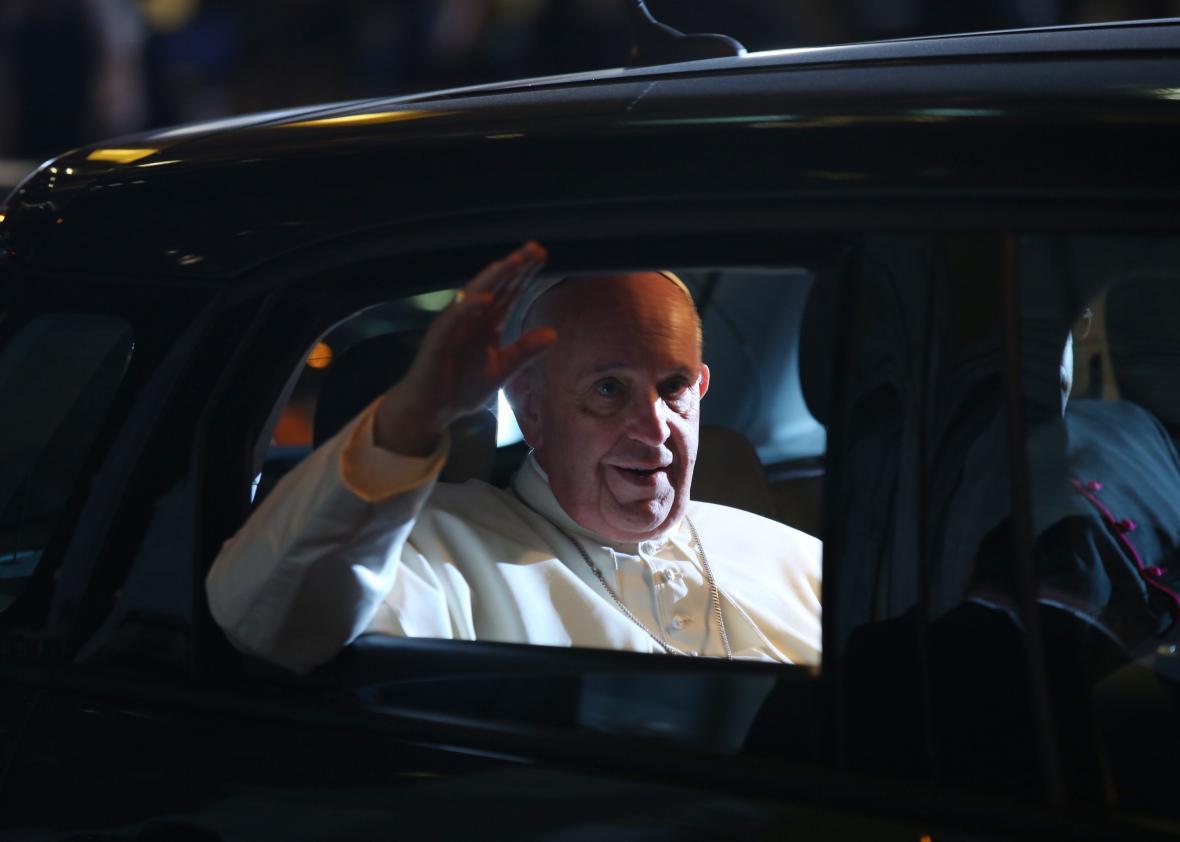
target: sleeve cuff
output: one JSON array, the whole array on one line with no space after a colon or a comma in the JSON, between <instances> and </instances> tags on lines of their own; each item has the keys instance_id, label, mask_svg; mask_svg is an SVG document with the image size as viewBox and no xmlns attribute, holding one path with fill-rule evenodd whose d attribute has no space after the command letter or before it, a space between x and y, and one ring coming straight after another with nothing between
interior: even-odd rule
<instances>
[{"instance_id":1,"label":"sleeve cuff","mask_svg":"<svg viewBox=\"0 0 1180 842\"><path fill-rule=\"evenodd\" d=\"M340 473L343 484L356 496L368 503L377 503L394 496L412 491L436 480L446 462L450 446L450 433L445 431L435 451L426 457L413 457L401 455L375 445L373 426L379 398L363 412L349 433L340 457Z\"/></svg>"}]
</instances>

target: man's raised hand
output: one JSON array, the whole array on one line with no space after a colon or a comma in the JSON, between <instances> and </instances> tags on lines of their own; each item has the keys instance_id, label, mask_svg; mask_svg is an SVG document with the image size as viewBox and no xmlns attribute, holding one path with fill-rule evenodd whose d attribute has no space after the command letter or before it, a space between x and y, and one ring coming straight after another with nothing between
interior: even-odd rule
<instances>
[{"instance_id":1,"label":"man's raised hand","mask_svg":"<svg viewBox=\"0 0 1180 842\"><path fill-rule=\"evenodd\" d=\"M500 348L501 332L513 304L548 256L540 245L531 241L505 257L487 266L456 294L456 299L431 323L408 373L389 390L378 407L374 423L375 444L406 456L424 456L432 452L450 421L487 405L494 393L528 362L547 348L557 336L552 328L544 327L529 331L507 347Z\"/></svg>"}]
</instances>

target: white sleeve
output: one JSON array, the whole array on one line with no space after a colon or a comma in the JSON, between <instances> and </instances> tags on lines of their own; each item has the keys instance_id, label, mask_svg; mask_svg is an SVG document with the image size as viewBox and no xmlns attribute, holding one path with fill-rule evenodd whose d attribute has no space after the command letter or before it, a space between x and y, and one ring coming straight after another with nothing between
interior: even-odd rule
<instances>
[{"instance_id":1,"label":"white sleeve","mask_svg":"<svg viewBox=\"0 0 1180 842\"><path fill-rule=\"evenodd\" d=\"M398 558L422 506L434 486L450 446L446 436L433 454L424 458L404 457L378 447L372 441L376 402L285 476L232 539L226 542L207 576L206 589L212 614L236 648L302 673L330 659L364 630L393 586Z\"/></svg>"}]
</instances>

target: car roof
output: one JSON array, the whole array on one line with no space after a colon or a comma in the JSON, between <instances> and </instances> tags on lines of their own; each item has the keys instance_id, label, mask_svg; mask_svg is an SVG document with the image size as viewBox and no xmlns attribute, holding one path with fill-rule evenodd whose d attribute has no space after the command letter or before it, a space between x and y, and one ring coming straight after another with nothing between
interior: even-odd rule
<instances>
[{"instance_id":1,"label":"car roof","mask_svg":"<svg viewBox=\"0 0 1180 842\"><path fill-rule=\"evenodd\" d=\"M75 273L227 278L314 242L455 212L602 202L608 190L652 196L787 194L825 189L864 190L1070 190L1172 195L1171 163L1180 113L1180 20L1163 20L933 37L769 52L641 68L606 70L255 114L144 133L69 152L43 166L11 195L1 231L16 262ZM1093 143L1107 147L1117 131L1130 156L1095 168ZM137 254L125 246L129 229L146 251ZM918 132L940 141L907 149Z\"/></svg>"}]
</instances>

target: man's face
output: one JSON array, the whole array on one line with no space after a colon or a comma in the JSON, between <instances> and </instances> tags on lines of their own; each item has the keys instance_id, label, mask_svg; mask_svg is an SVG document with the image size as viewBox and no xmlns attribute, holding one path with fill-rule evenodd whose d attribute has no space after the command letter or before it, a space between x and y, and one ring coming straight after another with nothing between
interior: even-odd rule
<instances>
[{"instance_id":1,"label":"man's face","mask_svg":"<svg viewBox=\"0 0 1180 842\"><path fill-rule=\"evenodd\" d=\"M685 512L697 452L700 399L708 389L708 369L702 362L696 314L684 292L666 278L654 273L569 280L550 292L534 306L540 311L529 322L554 326L558 339L532 372L518 402L521 425L563 509L581 526L617 541L639 541L654 537L674 525Z\"/></svg>"}]
</instances>

